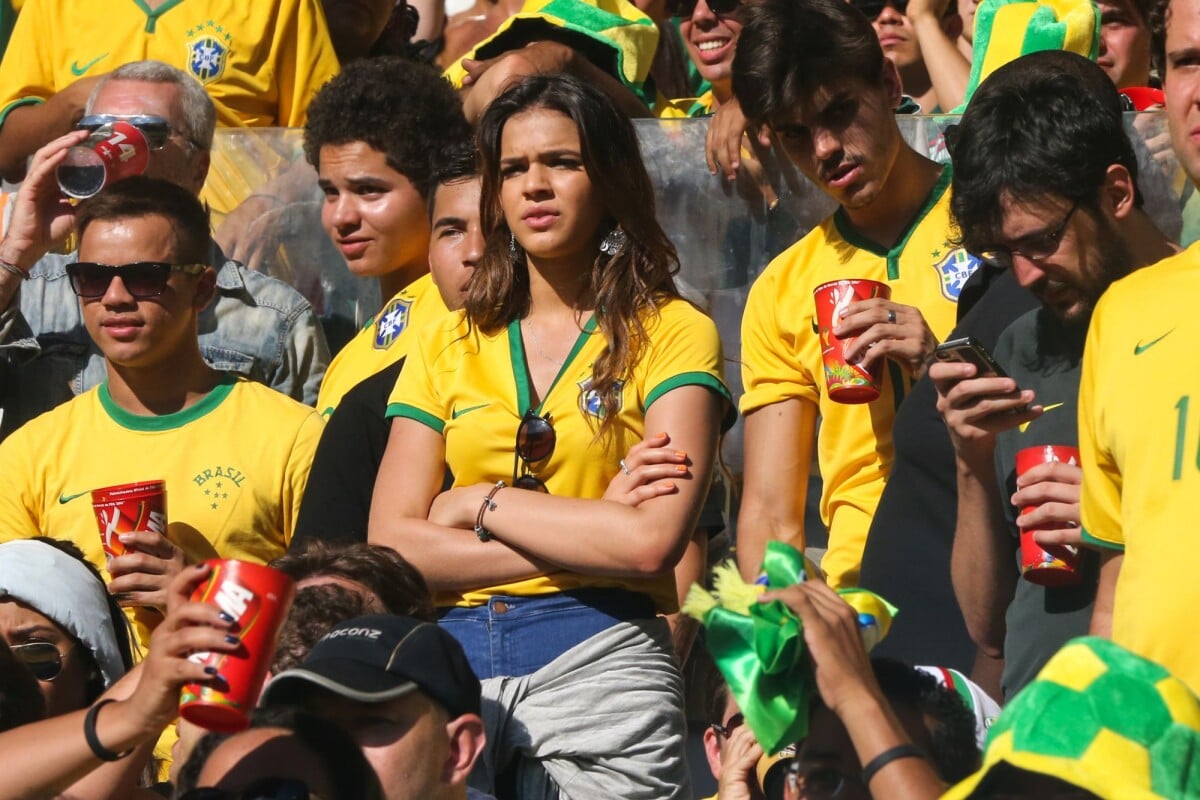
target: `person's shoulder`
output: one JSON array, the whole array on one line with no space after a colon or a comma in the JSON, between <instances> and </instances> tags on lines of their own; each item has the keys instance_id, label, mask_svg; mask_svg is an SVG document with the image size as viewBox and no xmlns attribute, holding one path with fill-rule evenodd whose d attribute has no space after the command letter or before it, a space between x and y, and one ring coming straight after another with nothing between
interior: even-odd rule
<instances>
[{"instance_id":1,"label":"person's shoulder","mask_svg":"<svg viewBox=\"0 0 1200 800\"><path fill-rule=\"evenodd\" d=\"M682 297L672 297L664 300L657 305L657 315L664 323L671 324L701 325L714 324L710 316L702 309L692 302Z\"/></svg>"},{"instance_id":2,"label":"person's shoulder","mask_svg":"<svg viewBox=\"0 0 1200 800\"><path fill-rule=\"evenodd\" d=\"M281 280L247 268L239 262L231 259L225 259L218 268L217 276L218 296L217 302L238 302L256 309L262 309L288 317L312 309L309 301L291 285ZM246 304L242 291L255 302Z\"/></svg>"},{"instance_id":3,"label":"person's shoulder","mask_svg":"<svg viewBox=\"0 0 1200 800\"><path fill-rule=\"evenodd\" d=\"M0 448L32 446L49 452L53 450L52 442L68 438L87 434L78 428L79 423L98 401L97 394L99 386L90 389L55 407L44 412L20 425L0 443Z\"/></svg>"},{"instance_id":4,"label":"person's shoulder","mask_svg":"<svg viewBox=\"0 0 1200 800\"><path fill-rule=\"evenodd\" d=\"M1150 297L1160 300L1167 296L1177 296L1188 288L1200 285L1200 242L1196 242L1180 252L1138 270L1116 281L1106 290L1101 302L1110 307L1115 304L1141 300ZM1144 309L1130 309L1134 313L1143 313Z\"/></svg>"},{"instance_id":5,"label":"person's shoulder","mask_svg":"<svg viewBox=\"0 0 1200 800\"><path fill-rule=\"evenodd\" d=\"M444 307L437 286L430 273L426 273L409 284L394 297L410 299L415 302L423 302L428 298L431 302L435 300Z\"/></svg>"},{"instance_id":6,"label":"person's shoulder","mask_svg":"<svg viewBox=\"0 0 1200 800\"><path fill-rule=\"evenodd\" d=\"M296 400L273 388L253 380L237 377L233 381L229 396L234 408L239 408L239 416L245 411L251 412L254 418L260 421L268 421L282 426L303 424L310 417L320 418L315 409Z\"/></svg>"},{"instance_id":7,"label":"person's shoulder","mask_svg":"<svg viewBox=\"0 0 1200 800\"><path fill-rule=\"evenodd\" d=\"M801 276L811 273L811 267L814 257L824 248L843 241L831 214L778 255L773 258L754 281L754 288L781 283L791 284Z\"/></svg>"}]
</instances>

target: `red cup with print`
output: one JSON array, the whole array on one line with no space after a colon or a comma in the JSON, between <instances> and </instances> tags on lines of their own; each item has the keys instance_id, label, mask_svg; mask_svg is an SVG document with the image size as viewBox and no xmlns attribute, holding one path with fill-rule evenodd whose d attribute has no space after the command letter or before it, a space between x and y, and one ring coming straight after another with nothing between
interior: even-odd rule
<instances>
[{"instance_id":1,"label":"red cup with print","mask_svg":"<svg viewBox=\"0 0 1200 800\"><path fill-rule=\"evenodd\" d=\"M1079 548L1069 545L1039 545L1034 538L1035 530L1022 528L1020 538L1022 576L1030 582L1047 587L1058 587L1078 584L1081 578L1079 571ZM1018 477L1039 464L1056 462L1078 465L1080 458L1078 448L1056 445L1043 445L1020 450L1016 456L1016 473ZM1020 508L1020 515L1033 511L1037 505Z\"/></svg>"},{"instance_id":2,"label":"red cup with print","mask_svg":"<svg viewBox=\"0 0 1200 800\"><path fill-rule=\"evenodd\" d=\"M885 359L877 359L869 370L846 361L843 354L844 345L854 339L841 340L833 332L833 327L842 311L853 302L874 298L890 299L891 287L884 283L863 279L843 279L822 284L814 290L816 317L828 394L834 401L847 404L857 404L871 402L879 397Z\"/></svg>"},{"instance_id":3,"label":"red cup with print","mask_svg":"<svg viewBox=\"0 0 1200 800\"><path fill-rule=\"evenodd\" d=\"M195 590L191 600L215 605L237 621L231 632L242 640L238 649L229 653L199 652L188 657L192 662L215 667L222 681L220 688L197 684L186 684L181 695L180 714L186 720L206 729L221 732L235 732L247 728L249 713L256 704L278 641L280 630L290 607L295 589L293 580L281 571L265 566L242 561L214 559L207 561L213 567L209 579Z\"/></svg>"},{"instance_id":4,"label":"red cup with print","mask_svg":"<svg viewBox=\"0 0 1200 800\"><path fill-rule=\"evenodd\" d=\"M142 174L147 167L150 149L145 135L135 126L125 121L116 121L101 126L91 133L81 144L71 147L55 173L61 190L67 196L83 200L98 193L107 185L124 178Z\"/></svg>"},{"instance_id":5,"label":"red cup with print","mask_svg":"<svg viewBox=\"0 0 1200 800\"><path fill-rule=\"evenodd\" d=\"M165 481L153 480L95 489L91 493L93 509L97 522L103 548L108 560L135 550L121 542L119 534L137 531L154 531L165 536L167 526Z\"/></svg>"}]
</instances>

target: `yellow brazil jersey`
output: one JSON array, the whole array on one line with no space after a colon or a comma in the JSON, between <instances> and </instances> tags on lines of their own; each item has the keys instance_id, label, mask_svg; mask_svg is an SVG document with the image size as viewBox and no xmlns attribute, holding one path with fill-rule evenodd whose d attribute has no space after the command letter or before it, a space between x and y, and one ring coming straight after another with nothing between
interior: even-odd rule
<instances>
[{"instance_id":1,"label":"yellow brazil jersey","mask_svg":"<svg viewBox=\"0 0 1200 800\"><path fill-rule=\"evenodd\" d=\"M795 397L818 405L822 420L817 445L818 461L824 484L820 507L823 521L830 530L829 548L822 565L834 587L855 586L867 533L894 457L891 429L897 408L912 383L904 368L888 360L880 398L868 404L845 405L828 398L816 324L813 290L826 281L849 278L872 279L890 284L894 302L919 308L936 337L943 338L955 324L958 294L979 260L950 244L950 167L945 167L920 214L890 251L858 236L841 209L772 262L753 284L742 320L742 354L744 393L739 404L745 413Z\"/></svg>"},{"instance_id":2,"label":"yellow brazil jersey","mask_svg":"<svg viewBox=\"0 0 1200 800\"><path fill-rule=\"evenodd\" d=\"M407 355L417 333L434 320L442 317L447 311L431 276L427 274L416 280L396 294L333 359L323 378L316 407L326 418L331 414L344 396L361 381L398 361Z\"/></svg>"},{"instance_id":3,"label":"yellow brazil jersey","mask_svg":"<svg viewBox=\"0 0 1200 800\"><path fill-rule=\"evenodd\" d=\"M162 416L136 416L115 405L105 383L30 421L0 444L0 475L4 475L5 491L0 492L0 541L42 535L73 541L102 570L106 562L90 500L91 489L161 478L166 482L168 537L183 550L190 562L212 557L234 558L262 563L281 555L289 542L313 456L324 423L313 410L263 385L228 377L205 397L184 411ZM143 612L133 615L140 644L147 642L148 628L139 623L155 620Z\"/></svg>"},{"instance_id":4,"label":"yellow brazil jersey","mask_svg":"<svg viewBox=\"0 0 1200 800\"><path fill-rule=\"evenodd\" d=\"M98 76L129 62L152 58L176 66L201 82L215 102L219 125L298 127L305 123L307 107L314 92L339 70L319 0L167 0L152 12L142 0L28 0L18 19L0 70L0 123L16 105L44 101L81 78Z\"/></svg>"},{"instance_id":5,"label":"yellow brazil jersey","mask_svg":"<svg viewBox=\"0 0 1200 800\"><path fill-rule=\"evenodd\" d=\"M1200 692L1200 653L1185 632L1192 623L1192 606L1177 597L1178 588L1193 585L1200 570L1200 551L1195 544L1196 497L1200 496L1200 374L1196 369L1195 344L1200 335L1194 300L1200 290L1200 243L1182 253L1138 271L1112 285L1095 307L1086 342L1079 401L1079 442L1083 472L1081 511L1084 538L1096 545L1124 551L1125 555L1116 587L1112 639L1166 667Z\"/></svg>"},{"instance_id":6,"label":"yellow brazil jersey","mask_svg":"<svg viewBox=\"0 0 1200 800\"><path fill-rule=\"evenodd\" d=\"M525 412L532 409L539 415L549 414L557 437L552 455L532 470L553 495L600 499L619 468L619 459L644 436L644 411L668 391L686 385L706 386L728 399L730 395L723 382L721 345L715 323L685 300L671 300L662 305L657 319L646 319L649 343L623 390L614 442L595 441L599 398L590 390L593 362L606 346L594 317L589 321L541 404L533 404L519 320L492 335L468 325L462 312L449 312L442 320L418 333L418 345L412 352L389 400L388 415L412 418L438 431L445 437L446 461L457 486L513 479L516 431ZM435 598L439 605L479 605L495 594L524 595L545 594L585 586L618 586L650 594L663 612L677 608L673 575L669 571L650 579L620 579L558 571L508 585L475 588L459 593L444 593Z\"/></svg>"}]
</instances>

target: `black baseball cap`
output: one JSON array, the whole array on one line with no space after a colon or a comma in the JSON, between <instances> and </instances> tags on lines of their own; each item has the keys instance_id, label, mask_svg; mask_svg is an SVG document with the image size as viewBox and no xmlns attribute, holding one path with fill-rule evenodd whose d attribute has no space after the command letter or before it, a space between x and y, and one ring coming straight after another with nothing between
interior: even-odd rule
<instances>
[{"instance_id":1,"label":"black baseball cap","mask_svg":"<svg viewBox=\"0 0 1200 800\"><path fill-rule=\"evenodd\" d=\"M467 713L481 714L481 686L457 640L435 624L404 616L382 614L359 617L338 624L319 640L299 667L279 673L266 686L260 701L262 706L301 703L313 685L354 701L366 703L385 702L418 690L440 704L454 718Z\"/></svg>"}]
</instances>

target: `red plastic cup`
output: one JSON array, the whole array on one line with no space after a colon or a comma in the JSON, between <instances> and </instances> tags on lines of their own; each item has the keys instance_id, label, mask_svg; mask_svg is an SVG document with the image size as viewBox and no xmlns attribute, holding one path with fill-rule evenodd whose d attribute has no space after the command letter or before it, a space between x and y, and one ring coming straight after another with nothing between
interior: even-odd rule
<instances>
[{"instance_id":1,"label":"red plastic cup","mask_svg":"<svg viewBox=\"0 0 1200 800\"><path fill-rule=\"evenodd\" d=\"M92 502L104 551L109 560L135 550L121 542L119 534L147 530L165 535L167 526L165 481L156 480L120 485L96 489L91 492Z\"/></svg>"},{"instance_id":2,"label":"red plastic cup","mask_svg":"<svg viewBox=\"0 0 1200 800\"><path fill-rule=\"evenodd\" d=\"M1129 99L1135 110L1140 112L1165 107L1165 94L1163 90L1150 87L1127 87L1118 91Z\"/></svg>"},{"instance_id":3,"label":"red plastic cup","mask_svg":"<svg viewBox=\"0 0 1200 800\"><path fill-rule=\"evenodd\" d=\"M841 340L832 331L840 312L852 302L878 297L890 299L891 287L884 283L863 279L843 279L822 284L813 291L828 394L834 401L847 404L867 403L879 397L884 361L878 358L868 370L856 364L848 363L844 357L844 345L854 339Z\"/></svg>"},{"instance_id":4,"label":"red plastic cup","mask_svg":"<svg viewBox=\"0 0 1200 800\"><path fill-rule=\"evenodd\" d=\"M266 566L235 560L214 559L207 562L214 567L209 579L193 593L192 600L215 605L238 621L233 632L241 638L241 646L232 653L198 652L189 657L192 662L215 667L225 685L220 689L198 684L186 684L181 695L180 714L186 720L206 729L221 732L237 732L248 726L248 714L256 704L278 641L279 633L291 604L295 589L293 580L281 571Z\"/></svg>"},{"instance_id":5,"label":"red plastic cup","mask_svg":"<svg viewBox=\"0 0 1200 800\"><path fill-rule=\"evenodd\" d=\"M70 148L63 162L56 170L57 180L63 193L73 198L84 199L99 193L106 185L124 178L142 174L147 167L150 148L144 134L136 126L124 121L117 121L100 126L80 144Z\"/></svg>"},{"instance_id":6,"label":"red plastic cup","mask_svg":"<svg viewBox=\"0 0 1200 800\"><path fill-rule=\"evenodd\" d=\"M1022 528L1020 536L1021 558L1021 573L1026 580L1042 586L1055 587L1074 585L1080 581L1078 548L1068 545L1039 545L1034 538L1035 530ZM1018 477L1039 464L1056 462L1079 465L1080 456L1078 449L1070 446L1046 445L1021 449L1016 456L1016 473ZM1033 510L1038 506L1030 506L1019 509L1022 515Z\"/></svg>"}]
</instances>

